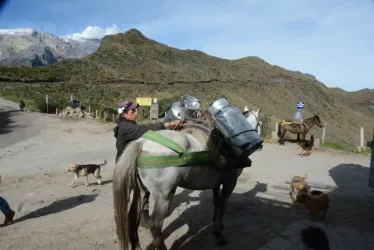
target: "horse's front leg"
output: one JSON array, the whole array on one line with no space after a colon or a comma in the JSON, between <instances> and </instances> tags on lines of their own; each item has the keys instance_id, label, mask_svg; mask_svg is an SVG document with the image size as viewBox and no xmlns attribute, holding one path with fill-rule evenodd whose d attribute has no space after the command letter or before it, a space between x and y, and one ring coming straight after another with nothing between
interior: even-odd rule
<instances>
[{"instance_id":1,"label":"horse's front leg","mask_svg":"<svg viewBox=\"0 0 374 250\"><path fill-rule=\"evenodd\" d=\"M219 245L225 245L227 242L225 238L223 237L221 232L224 227L223 224L223 217L225 213L227 206L229 198L234 189L236 185L236 179L235 182L229 184L223 185L222 191L216 204L218 205L216 211L215 215L214 228L214 232L216 239L216 243ZM219 188L218 191L219 193Z\"/></svg>"},{"instance_id":2,"label":"horse's front leg","mask_svg":"<svg viewBox=\"0 0 374 250\"><path fill-rule=\"evenodd\" d=\"M213 196L214 210L213 219L212 221L215 226L215 224L217 215L217 211L220 204L219 205L220 199L220 185L216 186L218 187L213 188ZM214 235L216 231L214 227L214 229L213 233Z\"/></svg>"}]
</instances>

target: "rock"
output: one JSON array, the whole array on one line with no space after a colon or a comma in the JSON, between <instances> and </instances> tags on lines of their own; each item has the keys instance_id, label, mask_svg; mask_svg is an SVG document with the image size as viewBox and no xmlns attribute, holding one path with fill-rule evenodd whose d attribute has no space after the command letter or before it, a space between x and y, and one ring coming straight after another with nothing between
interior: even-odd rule
<instances>
[{"instance_id":1,"label":"rock","mask_svg":"<svg viewBox=\"0 0 374 250\"><path fill-rule=\"evenodd\" d=\"M82 111L80 108L76 108L68 107L64 110L62 110L62 111L59 115L59 117L64 118L81 119L85 117L86 112Z\"/></svg>"}]
</instances>

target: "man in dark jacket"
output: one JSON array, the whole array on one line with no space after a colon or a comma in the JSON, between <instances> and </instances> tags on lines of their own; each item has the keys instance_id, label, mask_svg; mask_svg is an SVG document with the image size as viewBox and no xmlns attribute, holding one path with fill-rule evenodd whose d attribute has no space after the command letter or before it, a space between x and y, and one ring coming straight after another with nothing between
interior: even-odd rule
<instances>
[{"instance_id":1,"label":"man in dark jacket","mask_svg":"<svg viewBox=\"0 0 374 250\"><path fill-rule=\"evenodd\" d=\"M23 112L25 107L26 106L24 101L22 100L24 99L22 99L19 104L20 110L20 112Z\"/></svg>"},{"instance_id":2,"label":"man in dark jacket","mask_svg":"<svg viewBox=\"0 0 374 250\"><path fill-rule=\"evenodd\" d=\"M171 127L181 125L180 120L174 120L170 122L162 123L163 122L148 124L136 124L137 114L137 109L139 106L139 104L132 102L123 102L119 104L118 113L121 115L117 122L117 125L114 129L114 136L117 138L116 143L117 153L115 161L117 162L118 159L129 142L138 139L145 133L149 130L155 130L153 131L162 130Z\"/></svg>"}]
</instances>

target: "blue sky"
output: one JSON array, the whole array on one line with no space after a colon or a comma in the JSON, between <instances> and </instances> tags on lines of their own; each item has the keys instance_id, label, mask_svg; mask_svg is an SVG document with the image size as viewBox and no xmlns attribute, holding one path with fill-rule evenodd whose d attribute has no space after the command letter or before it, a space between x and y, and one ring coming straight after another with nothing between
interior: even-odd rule
<instances>
[{"instance_id":1,"label":"blue sky","mask_svg":"<svg viewBox=\"0 0 374 250\"><path fill-rule=\"evenodd\" d=\"M136 1L122 0L9 0L0 13L0 29L17 28L32 28L58 35L80 33L87 37L101 37L106 34L124 32L131 28L137 28L146 36L171 46L183 49L194 49L201 50L211 55L229 59L235 59L247 56L258 56L270 63L289 69L312 74L329 87L339 87L349 91L365 88L374 88L374 0L183 0L140 0Z\"/></svg>"}]
</instances>

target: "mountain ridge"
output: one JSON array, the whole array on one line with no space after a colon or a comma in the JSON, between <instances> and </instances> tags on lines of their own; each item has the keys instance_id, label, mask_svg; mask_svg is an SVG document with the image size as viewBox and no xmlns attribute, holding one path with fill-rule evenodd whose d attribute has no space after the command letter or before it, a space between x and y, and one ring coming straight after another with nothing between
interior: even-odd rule
<instances>
[{"instance_id":1,"label":"mountain ridge","mask_svg":"<svg viewBox=\"0 0 374 250\"><path fill-rule=\"evenodd\" d=\"M42 93L48 93L50 100L55 100L56 105L62 105L73 94L88 106L93 108L108 109L115 107L117 103L125 99L134 99L140 96L156 96L160 100L171 102L184 93L191 94L201 100L204 109L221 95L226 95L231 103L239 107L246 105L253 109L263 106L263 117L268 120L268 135L275 125L275 120L292 118L296 108L296 101L305 101L304 119L317 113L328 126L326 141L336 142L350 148L359 144L359 127L365 127L366 137L369 138L374 122L374 110L371 102L374 98L374 90L364 90L357 92L348 92L328 87L311 74L288 70L279 66L270 64L257 56L245 57L233 60L219 58L197 50L184 50L171 47L146 37L137 29L130 29L129 31L115 35L108 35L103 38L97 50L81 59L64 59L57 63L48 66L23 69L0 67L0 93L5 96L23 96L31 101L44 98ZM316 136L321 135L322 129L313 128L311 132ZM168 109L165 105L162 110Z\"/></svg>"},{"instance_id":2,"label":"mountain ridge","mask_svg":"<svg viewBox=\"0 0 374 250\"><path fill-rule=\"evenodd\" d=\"M40 32L35 29L29 28L25 29L0 29L0 65L5 66L17 67L18 66L26 66L30 67L37 66L43 66L53 64L66 58L81 58L95 51L98 47L101 41L97 39L74 39L66 37L61 37L48 33Z\"/></svg>"}]
</instances>

